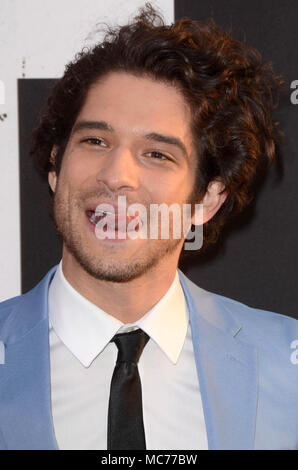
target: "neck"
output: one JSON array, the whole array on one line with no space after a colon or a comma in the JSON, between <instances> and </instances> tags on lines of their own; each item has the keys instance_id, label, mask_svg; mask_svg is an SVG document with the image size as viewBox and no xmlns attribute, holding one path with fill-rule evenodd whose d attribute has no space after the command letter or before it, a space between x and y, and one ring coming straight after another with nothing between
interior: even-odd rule
<instances>
[{"instance_id":1,"label":"neck","mask_svg":"<svg viewBox=\"0 0 298 470\"><path fill-rule=\"evenodd\" d=\"M157 266L155 266L139 277L128 282L119 283L97 279L92 276L74 259L72 255L63 253L62 262L62 267L63 273L67 281L83 296L107 313L124 323L133 323L141 318L163 297L170 287L175 277L177 268L179 255L175 258L161 260Z\"/></svg>"}]
</instances>

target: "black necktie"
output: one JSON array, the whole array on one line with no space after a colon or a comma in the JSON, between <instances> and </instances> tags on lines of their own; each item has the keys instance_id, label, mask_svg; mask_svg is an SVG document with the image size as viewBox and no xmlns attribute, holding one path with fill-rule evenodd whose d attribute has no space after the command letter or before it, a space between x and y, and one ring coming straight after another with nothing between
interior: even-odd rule
<instances>
[{"instance_id":1,"label":"black necktie","mask_svg":"<svg viewBox=\"0 0 298 470\"><path fill-rule=\"evenodd\" d=\"M107 450L135 450L146 449L142 407L142 396L141 383L137 364L143 350L149 339L148 335L140 329L126 333L116 334L112 339L116 344L118 348L118 356L111 382L108 418L108 439Z\"/></svg>"}]
</instances>

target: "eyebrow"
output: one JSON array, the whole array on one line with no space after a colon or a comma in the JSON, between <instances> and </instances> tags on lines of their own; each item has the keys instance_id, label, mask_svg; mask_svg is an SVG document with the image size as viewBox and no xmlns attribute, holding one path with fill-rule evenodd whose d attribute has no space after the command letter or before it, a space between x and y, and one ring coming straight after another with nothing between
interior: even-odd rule
<instances>
[{"instance_id":1,"label":"eyebrow","mask_svg":"<svg viewBox=\"0 0 298 470\"><path fill-rule=\"evenodd\" d=\"M80 131L85 129L89 129L104 130L113 132L114 130L107 122L103 121L78 121L74 126L72 131L72 135L73 134Z\"/></svg>"},{"instance_id":2,"label":"eyebrow","mask_svg":"<svg viewBox=\"0 0 298 470\"><path fill-rule=\"evenodd\" d=\"M147 140L163 143L169 144L178 147L183 153L186 158L188 154L186 147L183 142L179 138L172 136L165 135L153 132L142 136ZM105 121L78 121L74 126L72 133L73 134L82 130L87 129L103 130L111 132L115 132L114 131L113 127Z\"/></svg>"}]
</instances>

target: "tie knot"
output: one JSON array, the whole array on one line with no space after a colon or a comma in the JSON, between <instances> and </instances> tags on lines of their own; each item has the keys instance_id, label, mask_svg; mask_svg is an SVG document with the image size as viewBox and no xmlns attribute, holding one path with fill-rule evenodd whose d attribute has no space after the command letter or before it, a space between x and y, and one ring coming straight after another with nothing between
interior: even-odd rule
<instances>
[{"instance_id":1,"label":"tie knot","mask_svg":"<svg viewBox=\"0 0 298 470\"><path fill-rule=\"evenodd\" d=\"M143 330L139 329L126 333L120 333L115 335L111 340L116 344L118 349L118 353L117 362L127 362L137 364L144 348L148 341L149 337Z\"/></svg>"}]
</instances>

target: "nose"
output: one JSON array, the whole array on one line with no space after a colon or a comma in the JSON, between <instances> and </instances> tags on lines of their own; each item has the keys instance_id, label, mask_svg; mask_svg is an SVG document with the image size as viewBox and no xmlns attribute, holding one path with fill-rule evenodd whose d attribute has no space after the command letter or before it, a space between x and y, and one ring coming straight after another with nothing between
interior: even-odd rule
<instances>
[{"instance_id":1,"label":"nose","mask_svg":"<svg viewBox=\"0 0 298 470\"><path fill-rule=\"evenodd\" d=\"M104 184L109 187L110 190L115 192L121 190L135 190L138 188L139 176L139 170L136 159L130 149L119 147L110 151L106 156L101 167L96 176L97 181Z\"/></svg>"}]
</instances>

